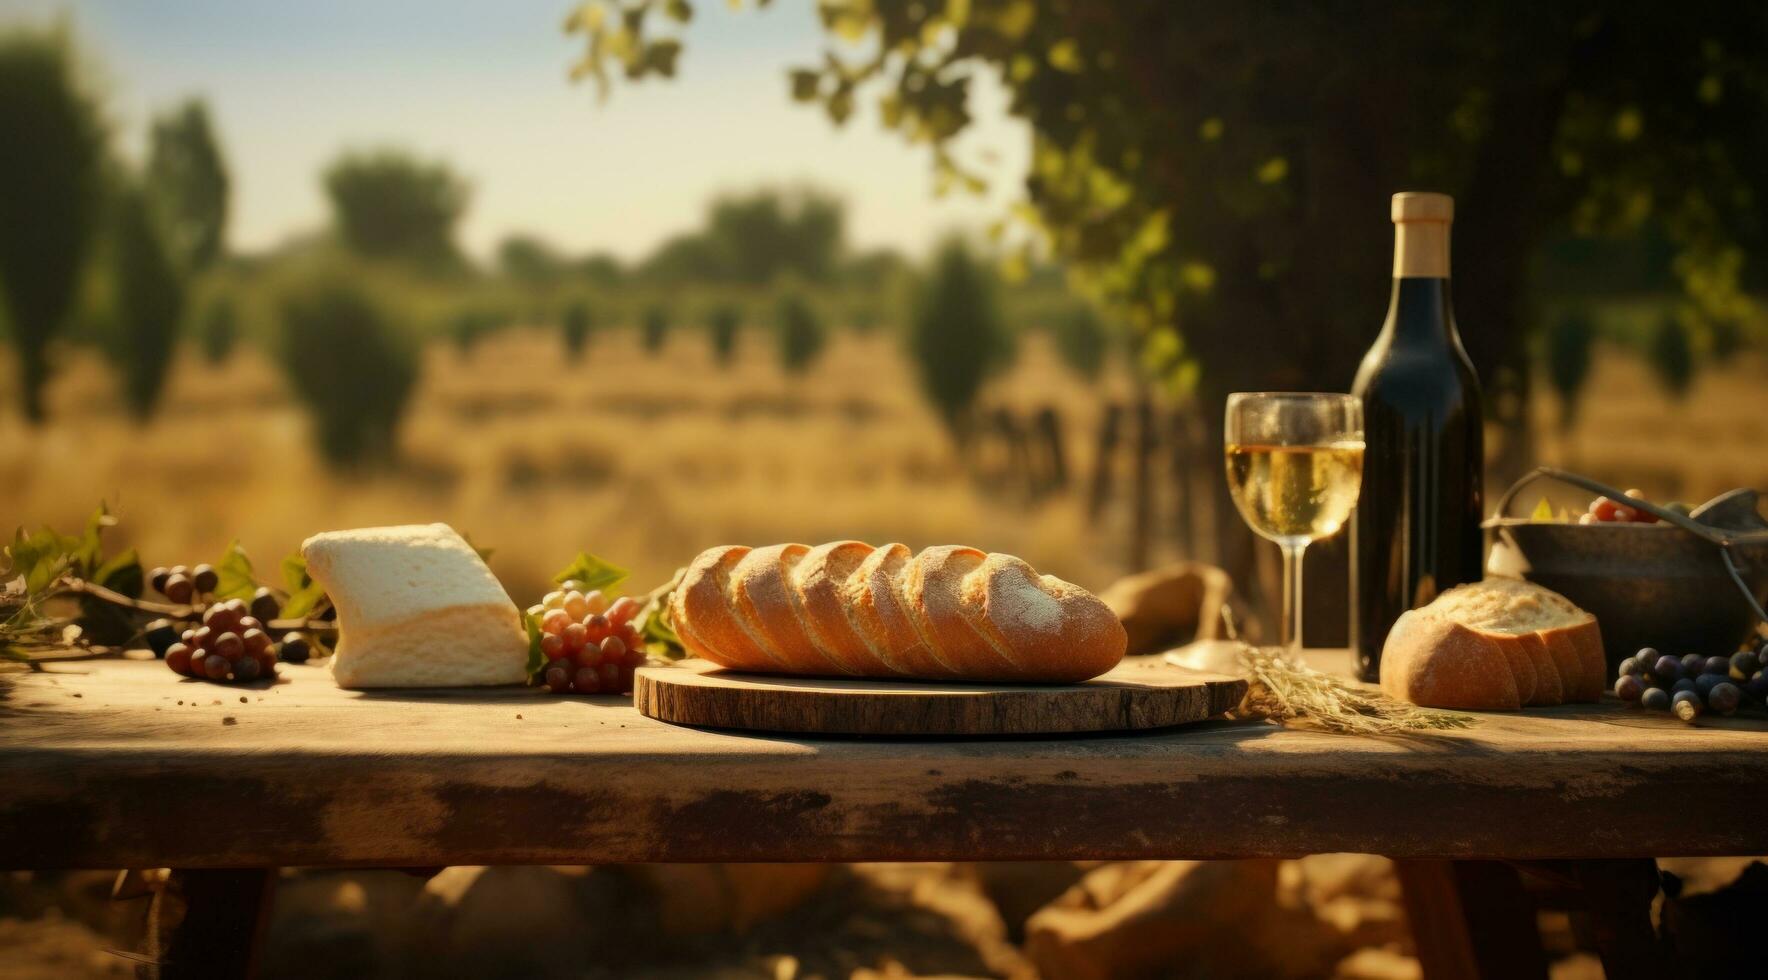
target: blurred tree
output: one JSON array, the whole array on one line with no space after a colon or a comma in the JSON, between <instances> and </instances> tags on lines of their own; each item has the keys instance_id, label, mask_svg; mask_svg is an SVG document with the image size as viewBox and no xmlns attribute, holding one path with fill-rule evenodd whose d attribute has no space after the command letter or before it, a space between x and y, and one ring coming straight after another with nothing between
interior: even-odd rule
<instances>
[{"instance_id":1,"label":"blurred tree","mask_svg":"<svg viewBox=\"0 0 1768 980\"><path fill-rule=\"evenodd\" d=\"M1673 396L1679 399L1685 396L1692 382L1695 364L1687 327L1677 315L1667 314L1657 323L1650 336L1648 354L1651 365L1661 381Z\"/></svg>"},{"instance_id":2,"label":"blurred tree","mask_svg":"<svg viewBox=\"0 0 1768 980\"><path fill-rule=\"evenodd\" d=\"M418 375L417 347L384 306L357 281L335 272L301 284L281 298L279 352L289 385L313 416L318 449L328 464L337 467L352 467L389 459L395 447L395 433Z\"/></svg>"},{"instance_id":3,"label":"blurred tree","mask_svg":"<svg viewBox=\"0 0 1768 980\"><path fill-rule=\"evenodd\" d=\"M959 443L969 440L973 403L988 375L1011 359L1011 342L1002 320L991 275L961 238L949 238L938 248L918 294L909 325L908 348L922 387Z\"/></svg>"},{"instance_id":4,"label":"blurred tree","mask_svg":"<svg viewBox=\"0 0 1768 980\"><path fill-rule=\"evenodd\" d=\"M1064 363L1089 382L1097 380L1103 369L1109 338L1104 326L1096 310L1089 304L1079 304L1068 310L1059 312L1052 324L1051 333L1058 353Z\"/></svg>"},{"instance_id":5,"label":"blurred tree","mask_svg":"<svg viewBox=\"0 0 1768 980\"><path fill-rule=\"evenodd\" d=\"M397 149L347 153L328 167L322 178L332 206L335 223L345 243L367 257L399 259L434 268L452 268L462 262L454 240L455 227L470 198L469 188L446 164L423 162Z\"/></svg>"},{"instance_id":6,"label":"blurred tree","mask_svg":"<svg viewBox=\"0 0 1768 980\"><path fill-rule=\"evenodd\" d=\"M619 259L606 253L592 253L572 263L572 271L590 284L605 287L619 284L625 276L625 271Z\"/></svg>"},{"instance_id":7,"label":"blurred tree","mask_svg":"<svg viewBox=\"0 0 1768 980\"><path fill-rule=\"evenodd\" d=\"M1565 316L1547 334L1547 368L1548 378L1560 400L1560 429L1568 432L1575 421L1579 395L1591 369L1592 349L1596 334L1595 324L1587 312L1579 310Z\"/></svg>"},{"instance_id":8,"label":"blurred tree","mask_svg":"<svg viewBox=\"0 0 1768 980\"><path fill-rule=\"evenodd\" d=\"M587 343L592 324L592 318L587 302L582 300L573 301L565 310L561 320L561 333L567 356L573 363L580 360Z\"/></svg>"},{"instance_id":9,"label":"blurred tree","mask_svg":"<svg viewBox=\"0 0 1768 980\"><path fill-rule=\"evenodd\" d=\"M728 368L733 359L742 315L740 308L732 302L721 302L713 307L708 316L708 324L711 345L716 363L722 368Z\"/></svg>"},{"instance_id":10,"label":"blurred tree","mask_svg":"<svg viewBox=\"0 0 1768 980\"><path fill-rule=\"evenodd\" d=\"M226 361L236 345L239 331L237 306L231 296L223 295L213 299L205 308L199 327L199 341L205 358L211 365L218 365Z\"/></svg>"},{"instance_id":11,"label":"blurred tree","mask_svg":"<svg viewBox=\"0 0 1768 980\"><path fill-rule=\"evenodd\" d=\"M1178 5L1158 0L1089 4L1066 0L826 0L818 9L834 43L820 64L790 73L791 96L821 106L837 125L852 117L861 88L877 85L882 122L929 148L942 186L981 187L953 148L970 123L970 79L985 70L1008 86L1011 112L1029 123L1033 144L1024 215L1056 253L1124 308L1151 367L1179 388L1196 388L1201 408L1218 421L1224 393L1241 388L1344 388L1380 323L1391 234L1385 201L1393 190L1428 187L1456 194L1457 311L1468 347L1507 432L1495 477L1504 478L1527 465L1525 328L1532 296L1528 273L1536 248L1553 233L1626 236L1657 219L1679 253L1675 269L1696 317L1731 316L1742 303L1743 258L1763 255L1768 219L1768 57L1768 5L1596 0L1536 5L1425 3L1267 5L1216 0ZM653 11L679 23L692 14L685 0L589 0L567 26L588 41L577 72L605 79L611 66L642 78L659 45L673 66L679 39L655 36ZM589 9L618 7L622 16L594 16Z\"/></svg>"},{"instance_id":12,"label":"blurred tree","mask_svg":"<svg viewBox=\"0 0 1768 980\"><path fill-rule=\"evenodd\" d=\"M209 267L223 252L228 209L229 179L204 102L194 99L153 121L146 179L155 204L162 210L169 244L182 267L193 271Z\"/></svg>"},{"instance_id":13,"label":"blurred tree","mask_svg":"<svg viewBox=\"0 0 1768 980\"><path fill-rule=\"evenodd\" d=\"M846 284L865 290L881 290L889 287L899 279L911 274L910 264L901 253L889 248L880 248L860 254L844 264L841 270L841 278Z\"/></svg>"},{"instance_id":14,"label":"blurred tree","mask_svg":"<svg viewBox=\"0 0 1768 980\"><path fill-rule=\"evenodd\" d=\"M843 254L844 212L840 200L812 188L778 189L766 188L747 194L721 196L712 200L702 230L669 239L646 263L646 270L652 277L666 281L694 280L762 285L788 274L814 283L831 280Z\"/></svg>"},{"instance_id":15,"label":"blurred tree","mask_svg":"<svg viewBox=\"0 0 1768 980\"><path fill-rule=\"evenodd\" d=\"M0 297L5 303L5 322L19 358L21 404L26 418L34 423L44 418L40 392L48 376L46 345L67 319L99 217L101 176L107 138L95 100L76 82L70 43L62 31L43 32L16 31L0 36L0 133L6 134L0 156Z\"/></svg>"},{"instance_id":16,"label":"blurred tree","mask_svg":"<svg viewBox=\"0 0 1768 980\"><path fill-rule=\"evenodd\" d=\"M669 309L660 304L654 304L646 308L643 315L641 327L641 344L646 353L652 356L660 354L665 344L670 323Z\"/></svg>"},{"instance_id":17,"label":"blurred tree","mask_svg":"<svg viewBox=\"0 0 1768 980\"><path fill-rule=\"evenodd\" d=\"M826 343L826 330L815 310L802 294L794 290L784 293L779 302L776 323L778 351L782 368L790 375L803 374L821 353Z\"/></svg>"},{"instance_id":18,"label":"blurred tree","mask_svg":"<svg viewBox=\"0 0 1768 980\"><path fill-rule=\"evenodd\" d=\"M185 288L178 260L148 195L142 187L132 185L120 189L113 198L114 223L109 251L114 263L115 305L111 354L123 374L125 402L138 420L149 418L159 398L173 354L185 303Z\"/></svg>"},{"instance_id":19,"label":"blurred tree","mask_svg":"<svg viewBox=\"0 0 1768 980\"><path fill-rule=\"evenodd\" d=\"M540 284L554 282L566 271L567 263L550 244L536 236L525 234L514 234L504 238L498 247L497 258L500 271L511 279L530 284Z\"/></svg>"}]
</instances>

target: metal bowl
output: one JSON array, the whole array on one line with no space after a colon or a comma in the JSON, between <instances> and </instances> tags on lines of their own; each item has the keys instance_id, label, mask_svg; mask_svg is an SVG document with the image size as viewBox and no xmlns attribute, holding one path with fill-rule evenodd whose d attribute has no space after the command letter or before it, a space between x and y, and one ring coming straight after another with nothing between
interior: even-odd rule
<instances>
[{"instance_id":1,"label":"metal bowl","mask_svg":"<svg viewBox=\"0 0 1768 980\"><path fill-rule=\"evenodd\" d=\"M1495 517L1484 524L1489 547L1488 574L1521 578L1556 591L1598 617L1611 679L1619 662L1647 645L1674 654L1728 655L1750 636L1757 622L1756 614L1726 569L1717 545L1687 530L1666 524L1578 524ZM1738 543L1731 548L1744 580L1759 602L1768 605L1768 543Z\"/></svg>"}]
</instances>

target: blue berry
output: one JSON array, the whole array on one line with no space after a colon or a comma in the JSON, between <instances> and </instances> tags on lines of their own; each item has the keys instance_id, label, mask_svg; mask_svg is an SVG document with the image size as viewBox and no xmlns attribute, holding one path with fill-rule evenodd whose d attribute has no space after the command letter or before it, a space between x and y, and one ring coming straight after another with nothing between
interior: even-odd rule
<instances>
[{"instance_id":1,"label":"blue berry","mask_svg":"<svg viewBox=\"0 0 1768 980\"><path fill-rule=\"evenodd\" d=\"M1710 699L1710 694L1715 687L1721 684L1729 684L1728 679L1723 675L1709 673L1700 675L1695 681L1695 690L1705 699Z\"/></svg>"},{"instance_id":2,"label":"blue berry","mask_svg":"<svg viewBox=\"0 0 1768 980\"><path fill-rule=\"evenodd\" d=\"M1752 651L1745 650L1734 654L1730 659L1730 667L1729 676L1736 681L1746 681L1758 670L1762 667L1756 654Z\"/></svg>"},{"instance_id":3,"label":"blue berry","mask_svg":"<svg viewBox=\"0 0 1768 980\"><path fill-rule=\"evenodd\" d=\"M1668 710L1671 704L1671 698L1668 691L1659 687L1652 687L1644 690L1640 700L1643 707L1654 710Z\"/></svg>"},{"instance_id":4,"label":"blue berry","mask_svg":"<svg viewBox=\"0 0 1768 980\"><path fill-rule=\"evenodd\" d=\"M1639 658L1629 657L1622 660L1618 666L1618 676L1638 676L1647 672L1647 668Z\"/></svg>"},{"instance_id":5,"label":"blue berry","mask_svg":"<svg viewBox=\"0 0 1768 980\"><path fill-rule=\"evenodd\" d=\"M1679 718L1685 721L1692 721L1699 716L1702 710L1702 705L1698 694L1692 690L1676 692L1671 701L1672 710Z\"/></svg>"},{"instance_id":6,"label":"blue berry","mask_svg":"<svg viewBox=\"0 0 1768 980\"><path fill-rule=\"evenodd\" d=\"M1628 674L1620 677L1615 684L1614 691L1617 696L1626 701L1632 702L1640 700L1646 688L1638 676Z\"/></svg>"},{"instance_id":7,"label":"blue berry","mask_svg":"<svg viewBox=\"0 0 1768 980\"><path fill-rule=\"evenodd\" d=\"M1696 681L1686 677L1676 681L1670 688L1672 695L1686 691L1691 692L1697 692L1697 686Z\"/></svg>"},{"instance_id":8,"label":"blue berry","mask_svg":"<svg viewBox=\"0 0 1768 980\"><path fill-rule=\"evenodd\" d=\"M1704 674L1718 675L1722 677L1728 674L1730 667L1729 661L1726 657L1714 656L1706 659L1703 669Z\"/></svg>"},{"instance_id":9,"label":"blue berry","mask_svg":"<svg viewBox=\"0 0 1768 980\"><path fill-rule=\"evenodd\" d=\"M1681 664L1683 676L1693 678L1703 672L1707 658L1695 653L1691 653L1683 656Z\"/></svg>"},{"instance_id":10,"label":"blue berry","mask_svg":"<svg viewBox=\"0 0 1768 980\"><path fill-rule=\"evenodd\" d=\"M1667 685L1675 683L1681 676L1681 660L1671 655L1663 655L1656 660L1653 665L1653 674L1660 683Z\"/></svg>"},{"instance_id":11,"label":"blue berry","mask_svg":"<svg viewBox=\"0 0 1768 980\"><path fill-rule=\"evenodd\" d=\"M1709 708L1722 715L1730 715L1736 711L1741 701L1742 693L1737 686L1729 682L1722 682L1714 686L1707 696L1706 702Z\"/></svg>"}]
</instances>

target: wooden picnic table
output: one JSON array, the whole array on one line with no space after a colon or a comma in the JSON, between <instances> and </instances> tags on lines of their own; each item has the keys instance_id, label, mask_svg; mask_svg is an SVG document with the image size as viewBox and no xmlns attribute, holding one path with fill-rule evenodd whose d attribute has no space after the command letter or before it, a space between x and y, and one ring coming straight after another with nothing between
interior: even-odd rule
<instances>
[{"instance_id":1,"label":"wooden picnic table","mask_svg":"<svg viewBox=\"0 0 1768 980\"><path fill-rule=\"evenodd\" d=\"M0 675L0 868L176 868L193 908L171 955L249 957L249 950L213 951L204 924L238 938L240 916L261 914L273 868L676 862L1273 858L1349 850L1396 857L1429 976L1546 976L1524 883L1569 897L1588 911L1611 977L1650 968L1648 905L1658 889L1654 856L1768 854L1768 725L1761 717L1705 718L1695 727L1616 702L1481 715L1473 728L1417 738L1351 737L1228 720L1144 734L970 740L819 738L696 730L645 719L623 697L560 698L536 689L353 692L337 689L320 667L287 667L276 685L225 686L177 678L158 662L106 660ZM1311 662L1349 668L1342 652L1318 651ZM213 820L251 833L200 831Z\"/></svg>"}]
</instances>

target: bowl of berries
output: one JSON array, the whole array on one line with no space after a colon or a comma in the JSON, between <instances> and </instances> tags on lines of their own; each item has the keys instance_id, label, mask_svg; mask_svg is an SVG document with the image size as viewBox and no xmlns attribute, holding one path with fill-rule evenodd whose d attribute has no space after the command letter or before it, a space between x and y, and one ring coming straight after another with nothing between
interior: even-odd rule
<instances>
[{"instance_id":1,"label":"bowl of berries","mask_svg":"<svg viewBox=\"0 0 1768 980\"><path fill-rule=\"evenodd\" d=\"M1486 522L1489 574L1522 578L1554 590L1598 617L1612 681L1622 661L1673 637L1679 653L1730 657L1768 617L1768 522L1760 513L1761 494L1751 489L1733 490L1697 507L1652 502L1636 490L1625 491L1561 470L1543 466L1520 480L1497 501L1496 516ZM1543 477L1557 480L1595 494L1583 515L1555 514L1545 501L1528 517L1506 516L1521 488Z\"/></svg>"}]
</instances>

